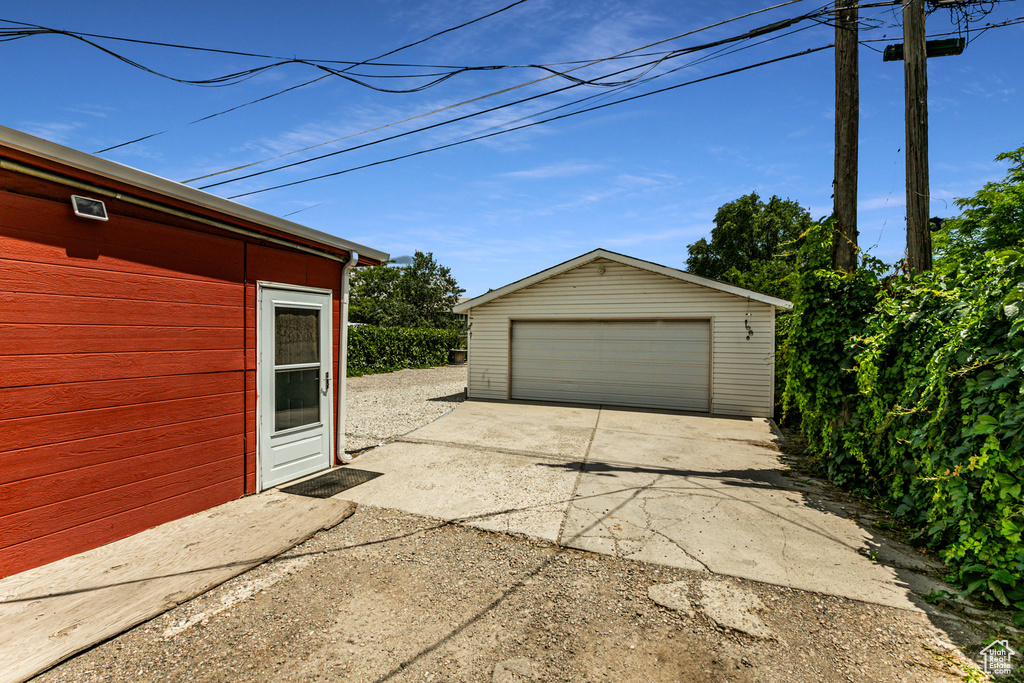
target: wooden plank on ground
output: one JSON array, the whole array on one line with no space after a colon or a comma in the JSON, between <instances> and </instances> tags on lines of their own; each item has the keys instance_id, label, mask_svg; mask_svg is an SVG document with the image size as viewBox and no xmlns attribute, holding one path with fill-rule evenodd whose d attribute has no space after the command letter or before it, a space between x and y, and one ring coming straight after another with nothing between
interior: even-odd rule
<instances>
[{"instance_id":1,"label":"wooden plank on ground","mask_svg":"<svg viewBox=\"0 0 1024 683\"><path fill-rule=\"evenodd\" d=\"M273 491L242 498L93 550L0 580L0 618L6 636L0 643L0 683L22 682L75 654L155 616L293 547L319 530L333 527L354 513L355 505L344 500L307 498Z\"/></svg>"}]
</instances>

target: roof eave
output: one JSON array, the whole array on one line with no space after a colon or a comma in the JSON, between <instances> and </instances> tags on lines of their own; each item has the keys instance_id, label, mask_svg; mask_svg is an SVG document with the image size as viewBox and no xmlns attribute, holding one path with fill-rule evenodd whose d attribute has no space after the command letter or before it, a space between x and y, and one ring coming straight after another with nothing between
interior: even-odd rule
<instances>
[{"instance_id":1,"label":"roof eave","mask_svg":"<svg viewBox=\"0 0 1024 683\"><path fill-rule=\"evenodd\" d=\"M465 313L472 309L583 265L599 258L603 258L644 270L755 301L790 311L794 307L791 302L751 290L695 275L686 272L599 248L575 258L557 265L465 302L454 307L452 312Z\"/></svg>"},{"instance_id":2,"label":"roof eave","mask_svg":"<svg viewBox=\"0 0 1024 683\"><path fill-rule=\"evenodd\" d=\"M307 227L167 179L121 164L103 159L5 127L0 125L0 146L8 147L23 154L45 160L55 164L120 183L127 184L164 197L240 220L265 226L276 231L318 244L332 251L358 252L360 256L379 262L387 261L390 257L387 253Z\"/></svg>"}]
</instances>

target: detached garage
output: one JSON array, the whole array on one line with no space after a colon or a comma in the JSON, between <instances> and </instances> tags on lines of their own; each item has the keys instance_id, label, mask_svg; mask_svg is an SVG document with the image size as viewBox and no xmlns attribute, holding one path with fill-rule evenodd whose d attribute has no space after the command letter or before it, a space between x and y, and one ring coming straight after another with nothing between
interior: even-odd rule
<instances>
[{"instance_id":1,"label":"detached garage","mask_svg":"<svg viewBox=\"0 0 1024 683\"><path fill-rule=\"evenodd\" d=\"M549 401L654 408L742 416L772 417L774 401L775 308L790 309L790 302L653 263L599 249L456 306L455 312L468 314L470 329L468 395L475 399Z\"/></svg>"}]
</instances>

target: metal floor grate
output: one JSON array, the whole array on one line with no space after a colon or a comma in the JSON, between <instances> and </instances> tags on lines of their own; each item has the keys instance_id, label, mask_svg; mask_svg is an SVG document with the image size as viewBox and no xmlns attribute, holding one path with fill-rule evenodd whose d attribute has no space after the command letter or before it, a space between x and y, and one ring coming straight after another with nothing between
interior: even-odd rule
<instances>
[{"instance_id":1,"label":"metal floor grate","mask_svg":"<svg viewBox=\"0 0 1024 683\"><path fill-rule=\"evenodd\" d=\"M280 489L281 491L292 494L318 498L328 498L338 493L371 480L383 474L383 473L362 470L346 467L337 467L329 472L305 481Z\"/></svg>"}]
</instances>

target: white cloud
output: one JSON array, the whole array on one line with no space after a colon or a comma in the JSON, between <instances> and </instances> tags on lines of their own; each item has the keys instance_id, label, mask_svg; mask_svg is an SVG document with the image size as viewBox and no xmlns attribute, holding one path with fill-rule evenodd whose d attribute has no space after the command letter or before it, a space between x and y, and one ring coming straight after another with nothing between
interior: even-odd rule
<instances>
[{"instance_id":1,"label":"white cloud","mask_svg":"<svg viewBox=\"0 0 1024 683\"><path fill-rule=\"evenodd\" d=\"M68 144L73 138L75 132L83 128L84 124L80 122L24 122L19 125L20 129L25 133L59 144Z\"/></svg>"},{"instance_id":2,"label":"white cloud","mask_svg":"<svg viewBox=\"0 0 1024 683\"><path fill-rule=\"evenodd\" d=\"M88 104L78 107L70 107L65 109L68 111L77 114L81 114L98 118L108 118L111 113L116 111L115 108L99 105Z\"/></svg>"},{"instance_id":3,"label":"white cloud","mask_svg":"<svg viewBox=\"0 0 1024 683\"><path fill-rule=\"evenodd\" d=\"M676 244L681 244L685 241L704 234L706 230L705 225L698 228L674 228L642 233L630 232L625 234L621 237L603 239L606 246L619 248L626 247L635 247L641 245L670 241Z\"/></svg>"},{"instance_id":4,"label":"white cloud","mask_svg":"<svg viewBox=\"0 0 1024 683\"><path fill-rule=\"evenodd\" d=\"M564 162L527 170L504 173L499 176L505 178L531 180L541 180L553 178L571 177L589 173L603 169L605 167L595 164Z\"/></svg>"}]
</instances>

